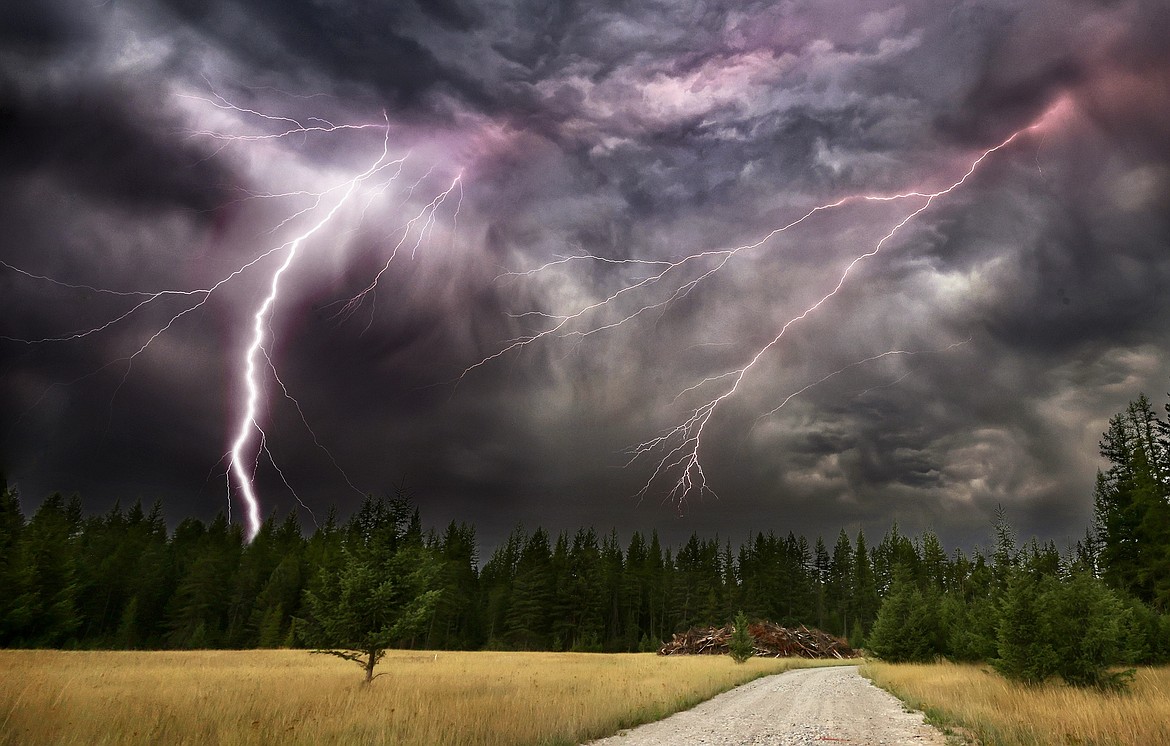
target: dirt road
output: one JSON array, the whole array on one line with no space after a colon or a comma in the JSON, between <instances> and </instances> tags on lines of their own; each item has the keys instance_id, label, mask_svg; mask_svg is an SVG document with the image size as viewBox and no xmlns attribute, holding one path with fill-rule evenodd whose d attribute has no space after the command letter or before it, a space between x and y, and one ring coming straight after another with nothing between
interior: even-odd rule
<instances>
[{"instance_id":1,"label":"dirt road","mask_svg":"<svg viewBox=\"0 0 1170 746\"><path fill-rule=\"evenodd\" d=\"M853 665L796 670L756 680L664 720L625 731L609 738L591 742L591 746L663 746L681 744L704 744L708 746L759 744L826 746L830 744L906 744L942 746L946 740L939 731L925 724L921 713L907 713L896 698L862 678Z\"/></svg>"}]
</instances>

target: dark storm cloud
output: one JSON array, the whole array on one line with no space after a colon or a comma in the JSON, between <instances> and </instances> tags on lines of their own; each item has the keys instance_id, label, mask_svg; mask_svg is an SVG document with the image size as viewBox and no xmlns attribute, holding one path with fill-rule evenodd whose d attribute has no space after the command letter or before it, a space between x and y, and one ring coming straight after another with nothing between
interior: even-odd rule
<instances>
[{"instance_id":1,"label":"dark storm cloud","mask_svg":"<svg viewBox=\"0 0 1170 746\"><path fill-rule=\"evenodd\" d=\"M142 103L141 96L100 81L93 81L58 92L22 91L18 85L0 83L0 161L6 165L6 177L24 179L46 172L91 199L107 201L136 209L172 206L208 212L226 199L222 187L228 176L208 155L205 148L179 142L172 133L178 129L178 121L157 115Z\"/></svg>"},{"instance_id":2,"label":"dark storm cloud","mask_svg":"<svg viewBox=\"0 0 1170 746\"><path fill-rule=\"evenodd\" d=\"M31 4L10 4L0 11L0 37L8 49L18 49L27 54L46 56L93 40L92 20L95 14L94 8L83 6L79 7L69 3L46 0L46 2Z\"/></svg>"},{"instance_id":3,"label":"dark storm cloud","mask_svg":"<svg viewBox=\"0 0 1170 746\"><path fill-rule=\"evenodd\" d=\"M448 91L478 106L489 103L470 73L441 63L429 49L401 29L418 22L419 17L463 34L473 31L479 21L479 13L457 2L423 3L367 3L264 0L203 2L199 0L170 0L163 4L195 32L228 49L244 63L286 79L303 75L331 80L339 92L368 92L400 115L428 107L427 96L436 90Z\"/></svg>"},{"instance_id":4,"label":"dark storm cloud","mask_svg":"<svg viewBox=\"0 0 1170 746\"><path fill-rule=\"evenodd\" d=\"M377 139L305 138L247 150L193 134L223 124L210 100L215 92L254 109L301 120L378 121L384 108L420 195L448 173L465 173L457 230L447 212L431 242L385 277L376 302L341 320L334 302L360 290L382 263L399 217L371 213L358 229L336 228L289 278L276 318L275 362L320 439L361 489L383 491L405 476L434 520L471 518L498 536L520 520L557 527L585 523L739 536L753 527L834 535L841 525L882 531L895 518L911 531L932 525L951 541L982 541L997 502L1031 534L1078 537L1088 519L1096 440L1108 417L1140 390L1166 386L1170 215L1170 10L1161 2L881 2L854 11L827 4L470 2L347 3L171 0L81 9L39 2L0 14L0 161L13 196L0 211L13 239L0 258L26 269L104 287L205 287L262 249L285 206L238 199L239 194L315 188L365 166ZM232 364L263 280L258 270L230 286L136 359L124 384L119 366L73 386L59 386L135 350L164 308L130 328L72 345L3 348L5 459L33 502L48 488L81 489L93 501L165 492L175 515L220 508L224 491L216 470L241 394ZM457 378L462 370L548 322L525 311L562 314L605 298L656 267L578 263L535 275L511 276L569 254L664 261L707 249L751 243L815 205L852 193L941 188L960 176L974 157L1067 99L1065 118L991 157L962 189L940 200L858 268L835 298L793 328L712 419L701 453L719 499L693 500L678 513L659 486L634 500L655 464L622 451L676 425L703 392L678 392L743 365L778 329L831 289L846 264L898 222L902 205L862 205L825 215L748 253L677 299L657 285L568 329L579 332L624 318L644 303L663 304L608 332L543 340ZM56 335L108 316L118 304L4 273L4 335ZM302 497L314 507L357 500L289 404L277 397L267 411L271 448ZM293 505L276 473L258 473L266 509ZM772 416L758 417L813 383Z\"/></svg>"}]
</instances>

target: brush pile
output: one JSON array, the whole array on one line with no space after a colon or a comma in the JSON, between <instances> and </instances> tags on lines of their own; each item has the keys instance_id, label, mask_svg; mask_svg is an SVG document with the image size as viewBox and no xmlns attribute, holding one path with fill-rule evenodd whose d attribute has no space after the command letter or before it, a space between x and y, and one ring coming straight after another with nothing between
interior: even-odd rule
<instances>
[{"instance_id":1,"label":"brush pile","mask_svg":"<svg viewBox=\"0 0 1170 746\"><path fill-rule=\"evenodd\" d=\"M842 639L816 629L810 629L802 625L797 628L786 628L770 622L757 622L749 625L749 631L753 639L754 655L764 657L800 657L814 659L836 658L841 659L858 657L857 653ZM723 627L695 628L674 635L672 639L660 648L659 655L696 655L700 654L721 655L728 654L730 641L735 628L731 624Z\"/></svg>"}]
</instances>

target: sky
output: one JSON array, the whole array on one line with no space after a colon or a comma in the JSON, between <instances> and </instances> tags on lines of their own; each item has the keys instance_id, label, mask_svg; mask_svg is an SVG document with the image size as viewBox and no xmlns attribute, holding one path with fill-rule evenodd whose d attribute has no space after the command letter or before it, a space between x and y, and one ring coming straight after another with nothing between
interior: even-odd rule
<instances>
[{"instance_id":1,"label":"sky","mask_svg":"<svg viewBox=\"0 0 1170 746\"><path fill-rule=\"evenodd\" d=\"M1143 391L1162 407L1170 371L1170 7L1164 1L650 2L187 0L76 2L45 0L0 9L0 464L29 514L50 492L79 493L90 510L161 500L169 522L227 511L247 527L251 494L261 517L297 512L309 530L334 505L344 517L368 494L408 490L429 526L469 520L488 546L516 526L657 531L670 543L695 533L739 541L758 530L809 535L935 531L950 547L985 543L998 505L1021 534L1068 543L1090 525L1098 440L1110 417Z\"/></svg>"}]
</instances>

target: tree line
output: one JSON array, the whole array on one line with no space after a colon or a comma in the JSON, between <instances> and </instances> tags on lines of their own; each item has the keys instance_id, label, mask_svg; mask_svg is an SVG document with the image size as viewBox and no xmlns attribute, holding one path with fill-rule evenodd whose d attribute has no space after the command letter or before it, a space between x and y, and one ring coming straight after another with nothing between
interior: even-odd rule
<instances>
[{"instance_id":1,"label":"tree line","mask_svg":"<svg viewBox=\"0 0 1170 746\"><path fill-rule=\"evenodd\" d=\"M344 524L332 513L308 536L295 515L269 518L251 542L221 514L208 523L189 517L168 531L158 502L148 511L138 504L87 517L79 499L52 495L27 519L14 489L0 479L0 645L81 648L170 648L335 647L353 642L358 626L373 627L384 647L606 651L652 650L682 628L727 623L741 610L750 618L818 627L893 659L951 658L996 661L1008 671L1014 644L1022 661L1042 661L1071 654L1042 646L1086 623L1112 661L1151 662L1170 656L1170 429L1143 395L1111 420L1100 447L1111 466L1096 479L1094 528L1063 553L1053 542L1019 545L1003 514L996 517L990 551L947 551L932 532L909 538L894 525L877 541L841 530L833 541L761 532L741 543L695 535L679 547L664 546L656 533L600 534L590 527L556 534L518 526L481 564L474 525L452 521L445 529L424 531L419 513L400 495L373 496ZM1068 611L1090 607L1096 610L1088 620ZM1053 671L1042 666L1025 677L1043 678Z\"/></svg>"},{"instance_id":2,"label":"tree line","mask_svg":"<svg viewBox=\"0 0 1170 746\"><path fill-rule=\"evenodd\" d=\"M409 550L411 569L424 568L420 591L430 592L425 618L394 640L395 645L420 648L629 651L653 649L679 629L724 623L739 611L787 624L805 624L860 639L874 618L895 566L911 555L942 567L951 565L933 534L913 543L894 529L871 549L862 531L852 538L842 529L830 551L823 540L763 532L740 544L692 535L681 547L664 546L656 533L633 532L628 541L587 528L552 536L542 528L513 530L482 564L474 526L454 521L441 531L424 531L419 513L400 495L368 496L359 510L344 524L332 513L307 536L295 514L267 519L251 542L221 514L208 523L188 517L169 533L158 502L147 511L140 503L87 517L80 498L51 494L27 520L21 511L17 491L4 481L0 498L0 646L88 648L242 648L310 645L310 629L320 616L313 607L336 597L348 566L391 559Z\"/></svg>"}]
</instances>

